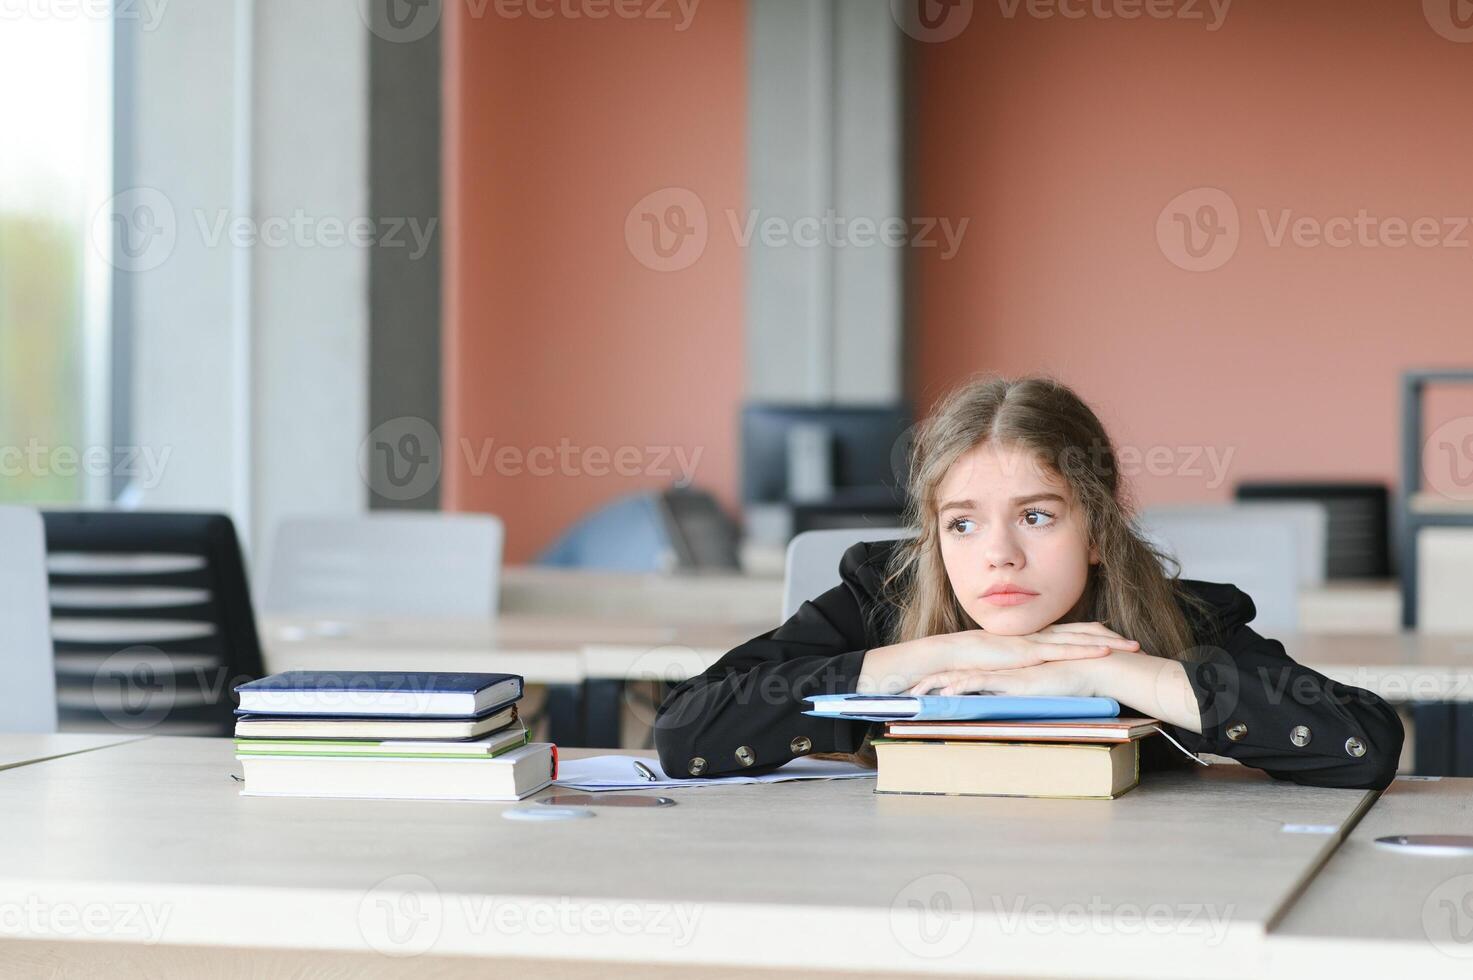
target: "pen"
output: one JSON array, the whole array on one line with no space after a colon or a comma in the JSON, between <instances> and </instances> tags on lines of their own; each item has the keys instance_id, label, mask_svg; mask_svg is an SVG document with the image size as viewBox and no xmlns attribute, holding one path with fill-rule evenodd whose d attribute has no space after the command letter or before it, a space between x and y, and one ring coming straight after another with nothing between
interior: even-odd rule
<instances>
[{"instance_id":1,"label":"pen","mask_svg":"<svg viewBox=\"0 0 1473 980\"><path fill-rule=\"evenodd\" d=\"M650 768L636 759L633 763L636 773L643 779L647 781L658 781L658 778Z\"/></svg>"}]
</instances>

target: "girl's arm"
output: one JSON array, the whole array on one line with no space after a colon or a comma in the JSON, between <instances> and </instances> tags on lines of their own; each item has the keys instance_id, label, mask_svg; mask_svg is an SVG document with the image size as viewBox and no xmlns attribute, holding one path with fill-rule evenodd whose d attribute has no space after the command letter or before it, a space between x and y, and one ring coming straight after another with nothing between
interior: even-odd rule
<instances>
[{"instance_id":1,"label":"girl's arm","mask_svg":"<svg viewBox=\"0 0 1473 980\"><path fill-rule=\"evenodd\" d=\"M1001 668L1102 656L1112 647L1134 649L1135 643L1119 638L1060 631L1026 637L998 637L977 630L885 646L877 613L890 544L865 544L849 549L840 565L841 584L804 605L777 629L738 646L709 669L677 686L663 701L655 719L655 742L664 772L675 778L765 772L806 754L857 752L871 723L807 716L805 698L818 694L899 693L929 673L965 665Z\"/></svg>"},{"instance_id":2,"label":"girl's arm","mask_svg":"<svg viewBox=\"0 0 1473 980\"><path fill-rule=\"evenodd\" d=\"M1382 789L1393 780L1405 733L1394 710L1372 692L1340 684L1290 659L1280 642L1265 638L1244 624L1236 628L1221 647L1199 647L1184 661L1118 651L1098 660L1047 663L1013 670L944 672L922 680L914 689L921 692L959 693L989 691L1005 694L1107 696L1170 725L1172 736L1193 752L1211 752L1259 768L1276 778L1309 785Z\"/></svg>"},{"instance_id":3,"label":"girl's arm","mask_svg":"<svg viewBox=\"0 0 1473 980\"><path fill-rule=\"evenodd\" d=\"M841 585L802 605L794 615L775 630L737 646L706 671L681 683L664 698L654 722L655 743L664 772L675 779L766 772L799 756L818 753L855 753L868 730L868 723L807 716L805 696L855 692L868 649L877 643L869 622L889 549L859 544L847 552L840 566Z\"/></svg>"}]
</instances>

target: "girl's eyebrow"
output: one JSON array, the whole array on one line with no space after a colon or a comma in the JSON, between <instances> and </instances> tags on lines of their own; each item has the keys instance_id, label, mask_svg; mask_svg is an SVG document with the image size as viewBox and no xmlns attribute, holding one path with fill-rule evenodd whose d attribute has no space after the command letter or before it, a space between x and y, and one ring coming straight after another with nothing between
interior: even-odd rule
<instances>
[{"instance_id":1,"label":"girl's eyebrow","mask_svg":"<svg viewBox=\"0 0 1473 980\"><path fill-rule=\"evenodd\" d=\"M1068 503L1064 497L1056 493L1042 492L1013 498L1012 505L1019 506L1024 504L1042 501L1052 501L1062 504ZM965 510L975 509L977 505L974 500L966 499L947 501L939 509L938 514L954 509Z\"/></svg>"}]
</instances>

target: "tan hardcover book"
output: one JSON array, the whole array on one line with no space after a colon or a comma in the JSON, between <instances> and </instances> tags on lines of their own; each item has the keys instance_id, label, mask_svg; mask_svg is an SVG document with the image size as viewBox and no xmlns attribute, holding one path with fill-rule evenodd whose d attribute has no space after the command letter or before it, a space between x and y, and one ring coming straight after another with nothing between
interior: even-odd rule
<instances>
[{"instance_id":1,"label":"tan hardcover book","mask_svg":"<svg viewBox=\"0 0 1473 980\"><path fill-rule=\"evenodd\" d=\"M1007 796L1062 798L1113 799L1133 788L1139 781L1139 741L1089 743L909 740L873 739L878 765L876 793L900 794Z\"/></svg>"},{"instance_id":2,"label":"tan hardcover book","mask_svg":"<svg viewBox=\"0 0 1473 980\"><path fill-rule=\"evenodd\" d=\"M1024 720L1002 721L896 721L887 723L886 736L897 739L991 740L998 741L1059 741L1072 742L1087 741L1120 742L1141 738L1155 733L1160 722L1152 718L1137 716L1123 716L1114 718Z\"/></svg>"}]
</instances>

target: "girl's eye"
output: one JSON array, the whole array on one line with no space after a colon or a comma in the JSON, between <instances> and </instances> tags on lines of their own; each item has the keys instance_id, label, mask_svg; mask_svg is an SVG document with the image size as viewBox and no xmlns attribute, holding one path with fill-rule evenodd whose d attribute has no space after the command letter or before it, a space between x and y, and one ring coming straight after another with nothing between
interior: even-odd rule
<instances>
[{"instance_id":1,"label":"girl's eye","mask_svg":"<svg viewBox=\"0 0 1473 980\"><path fill-rule=\"evenodd\" d=\"M968 534L975 523L970 518L958 517L952 519L947 525L947 530L959 534Z\"/></svg>"},{"instance_id":2,"label":"girl's eye","mask_svg":"<svg viewBox=\"0 0 1473 980\"><path fill-rule=\"evenodd\" d=\"M1024 520L1029 526L1040 527L1047 526L1052 523L1055 517L1052 513L1038 509L1029 509L1024 512ZM1039 518L1039 520L1031 520L1034 518Z\"/></svg>"}]
</instances>

